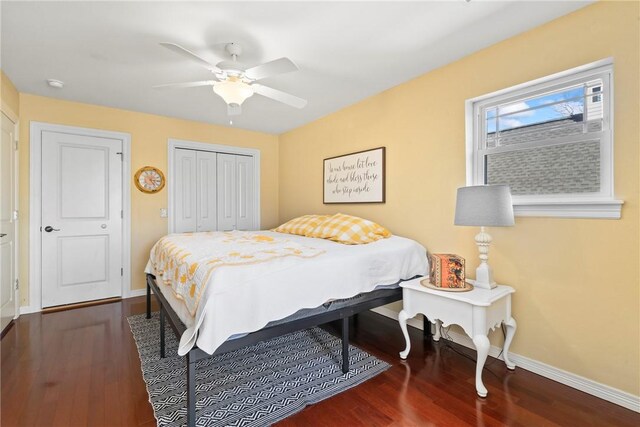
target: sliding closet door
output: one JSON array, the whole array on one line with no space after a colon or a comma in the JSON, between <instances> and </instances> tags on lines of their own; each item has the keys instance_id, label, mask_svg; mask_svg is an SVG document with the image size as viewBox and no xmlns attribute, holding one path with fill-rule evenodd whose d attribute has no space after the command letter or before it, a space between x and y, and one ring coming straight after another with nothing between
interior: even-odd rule
<instances>
[{"instance_id":1,"label":"sliding closet door","mask_svg":"<svg viewBox=\"0 0 640 427\"><path fill-rule=\"evenodd\" d=\"M236 205L237 201L236 192L236 156L234 155L217 153L217 196L218 212L217 219L219 231L228 231L236 229Z\"/></svg>"},{"instance_id":2,"label":"sliding closet door","mask_svg":"<svg viewBox=\"0 0 640 427\"><path fill-rule=\"evenodd\" d=\"M197 171L197 200L196 204L197 208L197 226L196 230L200 232L217 230L217 186L216 184L217 176L216 172L217 166L216 152L196 151Z\"/></svg>"},{"instance_id":3,"label":"sliding closet door","mask_svg":"<svg viewBox=\"0 0 640 427\"><path fill-rule=\"evenodd\" d=\"M175 149L174 165L173 217L174 233L191 232L245 230L251 230L255 228L254 208L255 210L254 158L250 156L227 154L187 149Z\"/></svg>"},{"instance_id":4,"label":"sliding closet door","mask_svg":"<svg viewBox=\"0 0 640 427\"><path fill-rule=\"evenodd\" d=\"M196 231L197 225L197 208L196 203L197 191L197 174L196 151L185 149L176 149L175 153L174 202L173 210L174 226L174 232L179 233Z\"/></svg>"},{"instance_id":5,"label":"sliding closet door","mask_svg":"<svg viewBox=\"0 0 640 427\"><path fill-rule=\"evenodd\" d=\"M236 196L237 194L236 227L239 230L252 230L254 227L254 218L253 214L254 210L254 172L253 157L238 155L236 158Z\"/></svg>"}]
</instances>

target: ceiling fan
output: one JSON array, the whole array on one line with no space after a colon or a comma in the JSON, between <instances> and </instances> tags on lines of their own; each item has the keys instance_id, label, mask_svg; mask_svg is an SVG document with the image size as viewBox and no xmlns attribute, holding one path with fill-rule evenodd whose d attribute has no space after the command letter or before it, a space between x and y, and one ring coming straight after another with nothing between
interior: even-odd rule
<instances>
[{"instance_id":1,"label":"ceiling fan","mask_svg":"<svg viewBox=\"0 0 640 427\"><path fill-rule=\"evenodd\" d=\"M154 88L185 88L205 86L212 86L214 92L222 98L227 103L229 116L241 114L241 106L243 102L254 94L258 94L296 108L302 108L307 104L306 100L276 89L260 84L256 82L262 79L276 75L298 70L297 66L288 58L281 58L256 66L246 69L236 60L242 53L242 47L236 43L230 43L225 46L225 50L230 54L232 60L219 62L216 66L212 64L185 48L177 44L162 41L161 45L201 65L213 74L214 79L191 82L166 84L154 86Z\"/></svg>"}]
</instances>

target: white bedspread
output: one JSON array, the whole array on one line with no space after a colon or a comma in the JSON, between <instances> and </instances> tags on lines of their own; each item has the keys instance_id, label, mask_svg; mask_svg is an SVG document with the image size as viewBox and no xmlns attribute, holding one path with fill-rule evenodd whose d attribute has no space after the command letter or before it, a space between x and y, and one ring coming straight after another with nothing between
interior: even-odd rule
<instances>
[{"instance_id":1,"label":"white bedspread","mask_svg":"<svg viewBox=\"0 0 640 427\"><path fill-rule=\"evenodd\" d=\"M211 354L232 335L249 333L261 329L268 323L288 316L303 308L314 308L332 299L348 298L363 292L368 292L381 285L388 285L420 275L427 275L428 267L425 248L415 241L397 236L362 245L345 245L325 240L265 231L259 234L283 237L326 252L316 257L308 259L285 257L254 265L229 266L221 267L210 278L194 317L190 315L184 303L176 298L169 288L159 284L161 291L173 309L188 328L180 340L179 354L184 355L196 344L204 351ZM149 263L144 272L155 274Z\"/></svg>"}]
</instances>

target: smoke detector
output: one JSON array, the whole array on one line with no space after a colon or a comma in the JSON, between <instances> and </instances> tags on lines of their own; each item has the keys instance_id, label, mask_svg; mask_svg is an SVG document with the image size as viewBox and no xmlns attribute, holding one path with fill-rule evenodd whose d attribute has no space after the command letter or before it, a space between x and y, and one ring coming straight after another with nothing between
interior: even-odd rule
<instances>
[{"instance_id":1,"label":"smoke detector","mask_svg":"<svg viewBox=\"0 0 640 427\"><path fill-rule=\"evenodd\" d=\"M56 79L47 79L46 81L49 86L53 88L60 89L64 87L64 82L61 81Z\"/></svg>"}]
</instances>

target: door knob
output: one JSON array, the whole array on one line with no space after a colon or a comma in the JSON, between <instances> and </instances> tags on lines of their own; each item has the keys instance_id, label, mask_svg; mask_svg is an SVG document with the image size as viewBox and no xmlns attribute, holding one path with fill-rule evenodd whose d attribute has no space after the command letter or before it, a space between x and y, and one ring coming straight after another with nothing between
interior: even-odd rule
<instances>
[{"instance_id":1,"label":"door knob","mask_svg":"<svg viewBox=\"0 0 640 427\"><path fill-rule=\"evenodd\" d=\"M60 229L55 229L51 226L46 226L44 229L45 232L60 231Z\"/></svg>"},{"instance_id":2,"label":"door knob","mask_svg":"<svg viewBox=\"0 0 640 427\"><path fill-rule=\"evenodd\" d=\"M0 238L4 237L8 234L5 233L0 233Z\"/></svg>"}]
</instances>

